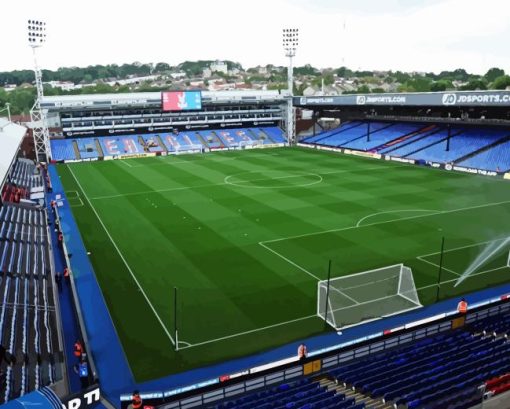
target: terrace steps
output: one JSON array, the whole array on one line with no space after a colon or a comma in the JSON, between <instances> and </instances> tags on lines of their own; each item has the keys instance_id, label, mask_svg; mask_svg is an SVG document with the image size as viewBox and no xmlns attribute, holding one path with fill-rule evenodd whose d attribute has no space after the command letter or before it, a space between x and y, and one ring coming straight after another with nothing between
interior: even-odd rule
<instances>
[{"instance_id":1,"label":"terrace steps","mask_svg":"<svg viewBox=\"0 0 510 409\"><path fill-rule=\"evenodd\" d=\"M160 136L161 135L156 135L157 140L159 145L161 148L163 152L168 152L168 150L162 140Z\"/></svg>"},{"instance_id":2,"label":"terrace steps","mask_svg":"<svg viewBox=\"0 0 510 409\"><path fill-rule=\"evenodd\" d=\"M271 141L271 143L275 143L274 139L266 132L262 129L259 129L260 132L264 135L265 135L267 140Z\"/></svg>"},{"instance_id":3,"label":"terrace steps","mask_svg":"<svg viewBox=\"0 0 510 409\"><path fill-rule=\"evenodd\" d=\"M75 139L73 142L73 147L76 158L77 159L81 159L81 157L77 142Z\"/></svg>"},{"instance_id":4,"label":"terrace steps","mask_svg":"<svg viewBox=\"0 0 510 409\"><path fill-rule=\"evenodd\" d=\"M203 137L200 133L197 132L195 133L197 137L205 148L209 149L210 147L206 140Z\"/></svg>"},{"instance_id":5,"label":"terrace steps","mask_svg":"<svg viewBox=\"0 0 510 409\"><path fill-rule=\"evenodd\" d=\"M94 140L96 147L97 150L99 154L98 156L100 157L104 157L104 153L102 149L101 145L98 139L94 139Z\"/></svg>"},{"instance_id":6,"label":"terrace steps","mask_svg":"<svg viewBox=\"0 0 510 409\"><path fill-rule=\"evenodd\" d=\"M210 133L212 136L214 140L215 138L214 142L218 142L220 144L220 148L226 148L226 146L222 139L220 138L216 132L217 131L211 131Z\"/></svg>"},{"instance_id":7,"label":"terrace steps","mask_svg":"<svg viewBox=\"0 0 510 409\"><path fill-rule=\"evenodd\" d=\"M373 399L369 396L356 391L346 386L339 384L333 380L329 378L324 378L319 381L321 385L327 387L328 390L333 390L341 394L345 394L346 398L356 398L356 404L365 403L367 409L388 409L393 408L392 404L383 402L381 399Z\"/></svg>"}]
</instances>

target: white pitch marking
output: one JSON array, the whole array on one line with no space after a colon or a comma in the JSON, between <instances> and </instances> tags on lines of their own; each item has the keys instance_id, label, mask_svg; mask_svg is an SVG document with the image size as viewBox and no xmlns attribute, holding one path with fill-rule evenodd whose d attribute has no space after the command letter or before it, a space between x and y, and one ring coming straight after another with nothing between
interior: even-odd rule
<instances>
[{"instance_id":1,"label":"white pitch marking","mask_svg":"<svg viewBox=\"0 0 510 409\"><path fill-rule=\"evenodd\" d=\"M284 256L267 246L262 242L259 242L259 246L260 245L279 257L291 264L315 279L321 282L320 278L315 275L304 268L300 266Z\"/></svg>"},{"instance_id":2,"label":"white pitch marking","mask_svg":"<svg viewBox=\"0 0 510 409\"><path fill-rule=\"evenodd\" d=\"M124 159L121 159L120 162L131 168L133 168L133 166Z\"/></svg>"},{"instance_id":3,"label":"white pitch marking","mask_svg":"<svg viewBox=\"0 0 510 409\"><path fill-rule=\"evenodd\" d=\"M355 225L342 228L333 229L314 232L291 236L286 237L282 238L263 241L264 244L311 236L323 234L327 233L331 233L372 226L379 225L401 221L410 220L433 216L438 214L429 214L425 215L420 215L378 222L371 223L360 226ZM510 203L510 199L506 201L494 202L478 205L459 208L454 209L450 210L445 210L441 211L441 215L447 214L487 207Z\"/></svg>"},{"instance_id":4,"label":"white pitch marking","mask_svg":"<svg viewBox=\"0 0 510 409\"><path fill-rule=\"evenodd\" d=\"M289 324L305 320L312 318L317 318L316 314L311 315L283 322L278 323L263 327L254 329L229 335L201 342L196 343L186 347L180 348L180 350L191 348L208 344L240 336L262 331Z\"/></svg>"},{"instance_id":5,"label":"white pitch marking","mask_svg":"<svg viewBox=\"0 0 510 409\"><path fill-rule=\"evenodd\" d=\"M440 266L437 264L433 262L423 259L422 256L418 256L417 259L428 264L439 268ZM443 266L442 265L442 269L456 275L460 277L462 275L454 271Z\"/></svg>"},{"instance_id":6,"label":"white pitch marking","mask_svg":"<svg viewBox=\"0 0 510 409\"><path fill-rule=\"evenodd\" d=\"M83 188L70 167L69 166L69 170L88 203L91 208L111 241L135 282L160 324L166 334L171 341L174 346L175 342L162 320L143 289L123 255L103 222L100 217L96 210L87 196Z\"/></svg>"},{"instance_id":7,"label":"white pitch marking","mask_svg":"<svg viewBox=\"0 0 510 409\"><path fill-rule=\"evenodd\" d=\"M219 186L225 186L225 181L220 183L216 183L199 185L195 186L184 186L172 188L146 191L136 192L127 193L114 195L98 196L89 198L89 200L97 200L117 198L129 196L140 195L155 193L161 193L175 191L185 190L189 190L197 188L201 188ZM344 170L325 172L314 172L318 175L326 175L342 173L352 173L358 171L364 171L372 169L380 169L380 166L376 168L371 168L352 170ZM253 180L250 182L256 181L267 180L267 178L259 179ZM386 168L397 168L403 166L392 166ZM227 175L226 178L230 177L236 175ZM263 170L258 171L253 172L259 172Z\"/></svg>"},{"instance_id":8,"label":"white pitch marking","mask_svg":"<svg viewBox=\"0 0 510 409\"><path fill-rule=\"evenodd\" d=\"M391 210L374 213L368 215L362 218L357 222L356 227L360 227L362 222L369 218L379 215L383 214L387 214L405 212L428 212L438 214L438 213L442 213L442 211L435 210L421 209L398 209L396 210Z\"/></svg>"}]
</instances>

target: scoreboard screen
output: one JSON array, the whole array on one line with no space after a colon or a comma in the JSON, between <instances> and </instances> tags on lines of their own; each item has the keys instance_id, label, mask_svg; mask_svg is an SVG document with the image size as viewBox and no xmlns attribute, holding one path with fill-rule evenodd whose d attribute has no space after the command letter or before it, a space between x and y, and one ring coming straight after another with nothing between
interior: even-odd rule
<instances>
[{"instance_id":1,"label":"scoreboard screen","mask_svg":"<svg viewBox=\"0 0 510 409\"><path fill-rule=\"evenodd\" d=\"M162 107L162 111L177 111L194 110L198 110L202 109L202 98L201 91L164 91L161 93Z\"/></svg>"}]
</instances>

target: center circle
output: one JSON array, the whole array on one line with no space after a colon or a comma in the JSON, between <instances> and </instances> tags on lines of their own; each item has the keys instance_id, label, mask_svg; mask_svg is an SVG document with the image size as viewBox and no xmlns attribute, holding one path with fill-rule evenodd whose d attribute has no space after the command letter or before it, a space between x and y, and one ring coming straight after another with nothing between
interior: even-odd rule
<instances>
[{"instance_id":1,"label":"center circle","mask_svg":"<svg viewBox=\"0 0 510 409\"><path fill-rule=\"evenodd\" d=\"M276 188L280 189L285 188L294 188L311 186L322 182L323 178L319 175L314 173L297 171L289 171L269 170L267 171L256 171L244 172L232 175L226 176L224 180L224 183L229 185L246 188L272 189Z\"/></svg>"}]
</instances>

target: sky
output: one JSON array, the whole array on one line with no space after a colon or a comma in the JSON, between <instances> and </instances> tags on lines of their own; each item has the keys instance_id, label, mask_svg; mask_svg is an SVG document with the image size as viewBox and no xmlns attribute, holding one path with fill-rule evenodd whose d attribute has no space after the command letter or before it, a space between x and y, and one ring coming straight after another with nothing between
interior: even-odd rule
<instances>
[{"instance_id":1,"label":"sky","mask_svg":"<svg viewBox=\"0 0 510 409\"><path fill-rule=\"evenodd\" d=\"M265 64L287 65L281 39L283 28L300 28L299 46L294 63L298 66L309 64L321 68L346 66L352 69L417 71L437 72L462 68L481 75L494 65L510 72L510 3L506 0L259 0L180 0L109 1L105 0L22 0L3 3L0 18L0 71L32 68L33 62L27 39L27 19L40 19L47 22L47 44L37 51L39 64L44 69L54 69L64 66L141 62L166 62L173 66L185 60L212 59L226 59L239 62L246 68Z\"/></svg>"}]
</instances>

